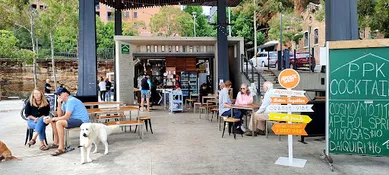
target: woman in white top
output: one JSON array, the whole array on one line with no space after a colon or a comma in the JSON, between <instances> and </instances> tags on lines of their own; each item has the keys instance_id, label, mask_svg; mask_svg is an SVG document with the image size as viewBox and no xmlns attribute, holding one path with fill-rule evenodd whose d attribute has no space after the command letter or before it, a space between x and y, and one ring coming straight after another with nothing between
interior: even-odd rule
<instances>
[{"instance_id":1,"label":"woman in white top","mask_svg":"<svg viewBox=\"0 0 389 175\"><path fill-rule=\"evenodd\" d=\"M105 101L105 96L107 91L106 88L106 83L102 77L99 83L100 93L100 97L101 101Z\"/></svg>"}]
</instances>

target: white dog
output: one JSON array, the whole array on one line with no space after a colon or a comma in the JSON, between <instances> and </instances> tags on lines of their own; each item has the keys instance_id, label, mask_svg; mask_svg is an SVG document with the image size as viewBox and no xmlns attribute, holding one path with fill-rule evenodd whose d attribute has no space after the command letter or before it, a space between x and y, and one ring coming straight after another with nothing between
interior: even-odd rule
<instances>
[{"instance_id":1,"label":"white dog","mask_svg":"<svg viewBox=\"0 0 389 175\"><path fill-rule=\"evenodd\" d=\"M95 146L95 149L93 153L97 153L98 142L99 140L103 143L105 147L105 151L104 154L108 154L108 147L107 136L111 133L112 133L114 129L119 128L119 126L107 126L103 124L99 123L84 123L79 127L81 128L80 133L80 144L79 146L81 150L81 164L85 163L85 150L86 152L86 162L92 162L92 160L90 157L90 153L92 146L92 142Z\"/></svg>"}]
</instances>

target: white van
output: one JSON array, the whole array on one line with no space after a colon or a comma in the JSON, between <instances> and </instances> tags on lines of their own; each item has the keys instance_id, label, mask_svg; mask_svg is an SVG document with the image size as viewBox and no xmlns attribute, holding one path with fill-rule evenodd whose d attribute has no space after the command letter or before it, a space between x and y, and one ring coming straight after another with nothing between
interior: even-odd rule
<instances>
[{"instance_id":1,"label":"white van","mask_svg":"<svg viewBox=\"0 0 389 175\"><path fill-rule=\"evenodd\" d=\"M276 62L278 57L277 56L277 52L273 51L269 52L265 51L267 52L262 52L258 53L257 59L254 58L254 57L250 59L250 61L255 67L259 66L264 67L270 66L268 65L269 63L271 67L275 67L276 66ZM258 62L258 66L257 64Z\"/></svg>"}]
</instances>

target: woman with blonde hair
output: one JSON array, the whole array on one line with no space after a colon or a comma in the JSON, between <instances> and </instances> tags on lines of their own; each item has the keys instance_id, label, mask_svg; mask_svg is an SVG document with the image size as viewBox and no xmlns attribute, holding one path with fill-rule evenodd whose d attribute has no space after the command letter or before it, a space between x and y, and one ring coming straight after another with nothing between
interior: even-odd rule
<instances>
[{"instance_id":1,"label":"woman with blonde hair","mask_svg":"<svg viewBox=\"0 0 389 175\"><path fill-rule=\"evenodd\" d=\"M26 117L27 116L28 120L27 124L29 128L34 129L35 133L34 131L33 137L28 143L29 147L35 144L38 136L39 134L40 145L41 143L40 150L45 150L50 149L44 143L44 141L46 137L45 131L47 124L44 123L44 117L49 116L50 108L49 102L44 95L44 93L40 90L36 88L32 91L29 100L26 105L25 112Z\"/></svg>"}]
</instances>

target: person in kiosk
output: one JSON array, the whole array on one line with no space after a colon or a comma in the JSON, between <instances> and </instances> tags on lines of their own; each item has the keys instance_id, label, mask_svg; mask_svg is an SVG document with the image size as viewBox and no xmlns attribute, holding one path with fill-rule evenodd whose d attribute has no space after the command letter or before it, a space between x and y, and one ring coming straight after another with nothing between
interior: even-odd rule
<instances>
[{"instance_id":1,"label":"person in kiosk","mask_svg":"<svg viewBox=\"0 0 389 175\"><path fill-rule=\"evenodd\" d=\"M57 156L67 152L64 146L64 128L75 128L81 126L81 124L89 122L89 116L86 108L82 102L78 99L70 95L70 92L65 88L63 87L58 89L55 93L58 97L58 101L57 112L58 117L50 118L46 118L45 123L49 123L52 124L55 139L60 143L53 143L58 145L58 149L51 156Z\"/></svg>"},{"instance_id":2,"label":"person in kiosk","mask_svg":"<svg viewBox=\"0 0 389 175\"><path fill-rule=\"evenodd\" d=\"M256 129L254 132L254 136L259 135L265 135L265 122L269 117L267 108L270 104L271 103L271 99L270 97L278 96L279 95L275 95L273 91L273 83L272 83L268 81L264 82L263 86L265 93L262 103L259 109L254 115L254 124L255 128L252 128L252 124L250 120L249 126L249 130L246 130L245 135L250 136L252 136L252 130L255 129Z\"/></svg>"},{"instance_id":3,"label":"person in kiosk","mask_svg":"<svg viewBox=\"0 0 389 175\"><path fill-rule=\"evenodd\" d=\"M150 75L149 74L145 74L147 75L141 80L141 103L140 110L143 111L144 106L144 102L146 98L147 108L148 112L150 112L150 104L151 90L152 84L150 79Z\"/></svg>"}]
</instances>

